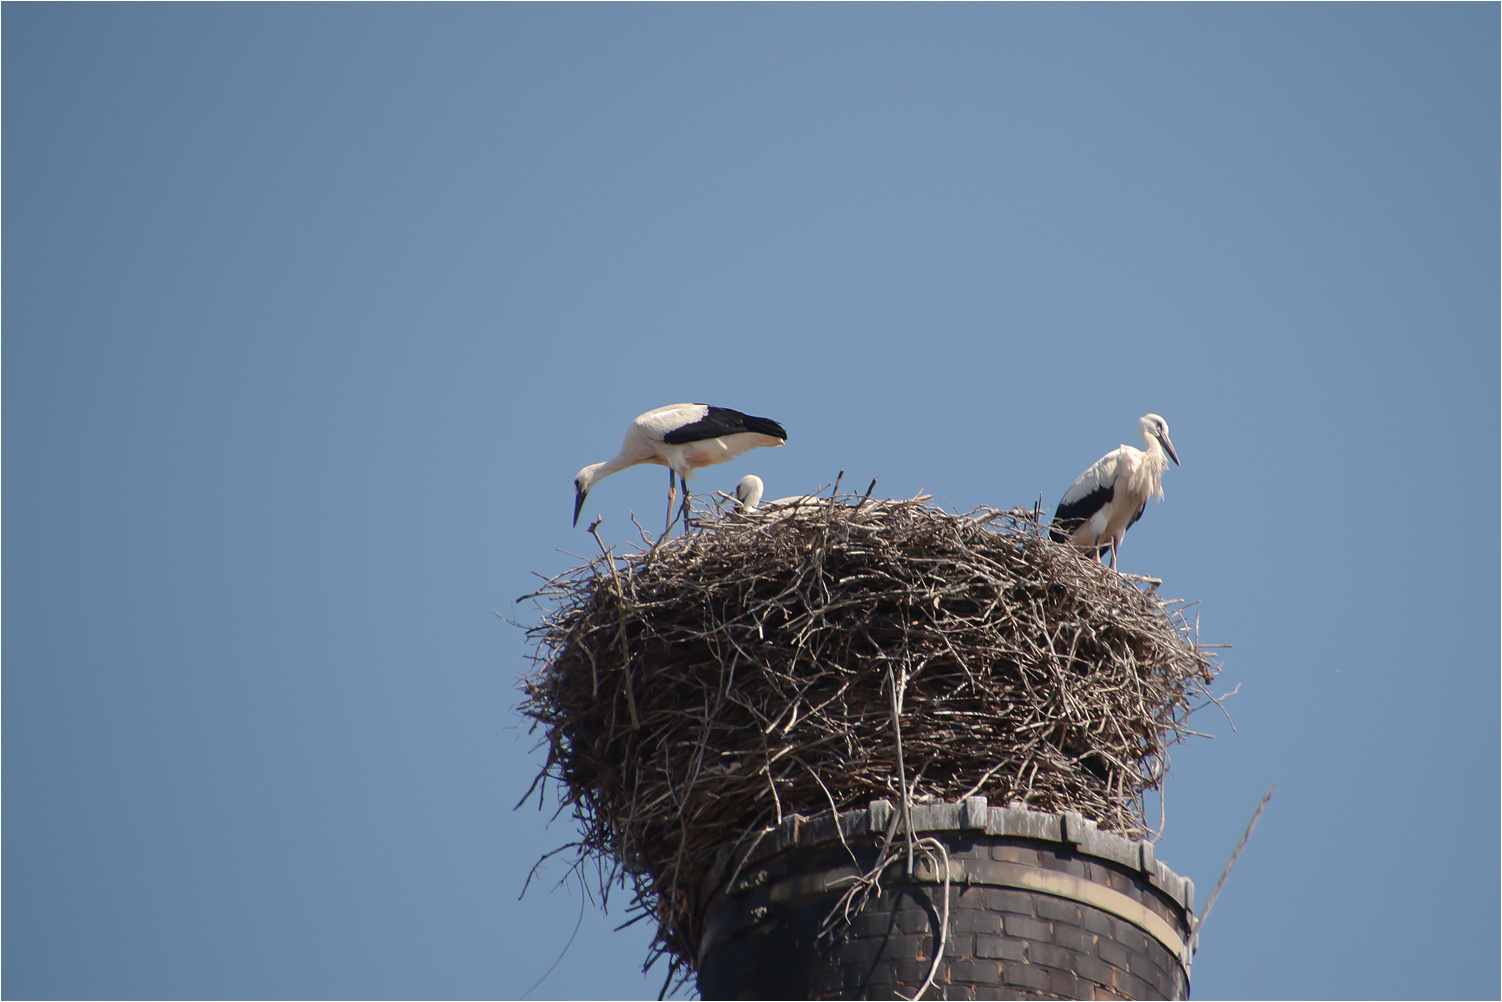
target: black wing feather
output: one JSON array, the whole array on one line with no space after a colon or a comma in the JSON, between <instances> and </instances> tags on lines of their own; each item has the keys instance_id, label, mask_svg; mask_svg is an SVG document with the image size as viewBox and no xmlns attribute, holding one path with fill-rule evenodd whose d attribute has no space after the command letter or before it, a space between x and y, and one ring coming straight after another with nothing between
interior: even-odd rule
<instances>
[{"instance_id":1,"label":"black wing feather","mask_svg":"<svg viewBox=\"0 0 1502 1002\"><path fill-rule=\"evenodd\" d=\"M1070 535L1091 517L1114 498L1114 483L1099 487L1095 490L1071 502L1061 502L1057 508L1050 527L1050 538L1056 542L1068 542Z\"/></svg>"},{"instance_id":2,"label":"black wing feather","mask_svg":"<svg viewBox=\"0 0 1502 1002\"><path fill-rule=\"evenodd\" d=\"M757 433L787 440L787 434L781 425L775 421L767 418L751 416L735 410L711 405L703 405L709 407L706 416L691 424L683 426L663 436L665 444L678 445L740 433Z\"/></svg>"}]
</instances>

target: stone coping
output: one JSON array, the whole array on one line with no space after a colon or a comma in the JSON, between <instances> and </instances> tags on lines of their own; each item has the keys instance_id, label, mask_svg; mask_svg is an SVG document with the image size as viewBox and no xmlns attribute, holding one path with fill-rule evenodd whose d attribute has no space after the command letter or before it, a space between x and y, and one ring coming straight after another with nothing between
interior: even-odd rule
<instances>
[{"instance_id":1,"label":"stone coping","mask_svg":"<svg viewBox=\"0 0 1502 1002\"><path fill-rule=\"evenodd\" d=\"M1019 804L991 807L984 796L972 796L958 802L913 804L912 817L914 832L973 832L1060 844L1076 854L1098 858L1144 874L1149 883L1183 908L1187 917L1195 909L1193 880L1177 875L1155 857L1154 844L1099 830L1096 823L1075 812L1054 813L1034 811ZM812 847L844 840L883 836L893 824L897 808L888 799L877 799L866 808L812 817L796 814L785 817L780 825L763 828L747 846L723 848L705 888L710 894L724 877L789 849Z\"/></svg>"}]
</instances>

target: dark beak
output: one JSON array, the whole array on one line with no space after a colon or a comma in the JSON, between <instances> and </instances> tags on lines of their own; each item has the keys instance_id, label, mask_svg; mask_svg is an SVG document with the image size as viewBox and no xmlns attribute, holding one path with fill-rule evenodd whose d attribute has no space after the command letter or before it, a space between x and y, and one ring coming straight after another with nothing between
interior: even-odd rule
<instances>
[{"instance_id":1,"label":"dark beak","mask_svg":"<svg viewBox=\"0 0 1502 1002\"><path fill-rule=\"evenodd\" d=\"M1159 439L1165 450L1175 465L1181 465L1171 440L1166 436L1160 436Z\"/></svg>"},{"instance_id":2,"label":"dark beak","mask_svg":"<svg viewBox=\"0 0 1502 1002\"><path fill-rule=\"evenodd\" d=\"M574 511L573 524L577 528L577 522L588 492L576 488L576 502Z\"/></svg>"}]
</instances>

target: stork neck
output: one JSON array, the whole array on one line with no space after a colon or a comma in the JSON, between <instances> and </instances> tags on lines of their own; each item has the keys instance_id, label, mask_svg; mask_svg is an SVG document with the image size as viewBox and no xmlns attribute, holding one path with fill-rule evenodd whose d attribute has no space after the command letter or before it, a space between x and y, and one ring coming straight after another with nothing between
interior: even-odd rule
<instances>
[{"instance_id":1,"label":"stork neck","mask_svg":"<svg viewBox=\"0 0 1502 1002\"><path fill-rule=\"evenodd\" d=\"M584 490L588 491L595 484L605 477L632 464L628 461L623 461L623 456L619 455L608 461L594 464L585 468L582 472L584 479Z\"/></svg>"},{"instance_id":2,"label":"stork neck","mask_svg":"<svg viewBox=\"0 0 1502 1002\"><path fill-rule=\"evenodd\" d=\"M1157 471L1165 470L1168 460L1167 455L1160 442L1156 437L1145 430L1141 430L1140 436L1146 447L1145 452L1149 461Z\"/></svg>"}]
</instances>

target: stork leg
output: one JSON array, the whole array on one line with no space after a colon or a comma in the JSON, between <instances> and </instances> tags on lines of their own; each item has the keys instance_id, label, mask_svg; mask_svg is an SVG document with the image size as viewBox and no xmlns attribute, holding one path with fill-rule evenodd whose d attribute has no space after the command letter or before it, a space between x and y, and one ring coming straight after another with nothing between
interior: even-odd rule
<instances>
[{"instance_id":1,"label":"stork leg","mask_svg":"<svg viewBox=\"0 0 1502 1002\"><path fill-rule=\"evenodd\" d=\"M673 519L674 502L676 499L676 472L669 466L669 472L670 490L666 516L665 533L670 532Z\"/></svg>"},{"instance_id":2,"label":"stork leg","mask_svg":"<svg viewBox=\"0 0 1502 1002\"><path fill-rule=\"evenodd\" d=\"M683 495L681 512L683 520L683 531L686 536L689 530L690 500L690 493L686 482L686 478L680 476L680 480Z\"/></svg>"},{"instance_id":3,"label":"stork leg","mask_svg":"<svg viewBox=\"0 0 1502 1002\"><path fill-rule=\"evenodd\" d=\"M1113 536L1110 554L1110 567L1113 571L1116 570L1117 560L1117 552L1121 539Z\"/></svg>"}]
</instances>

